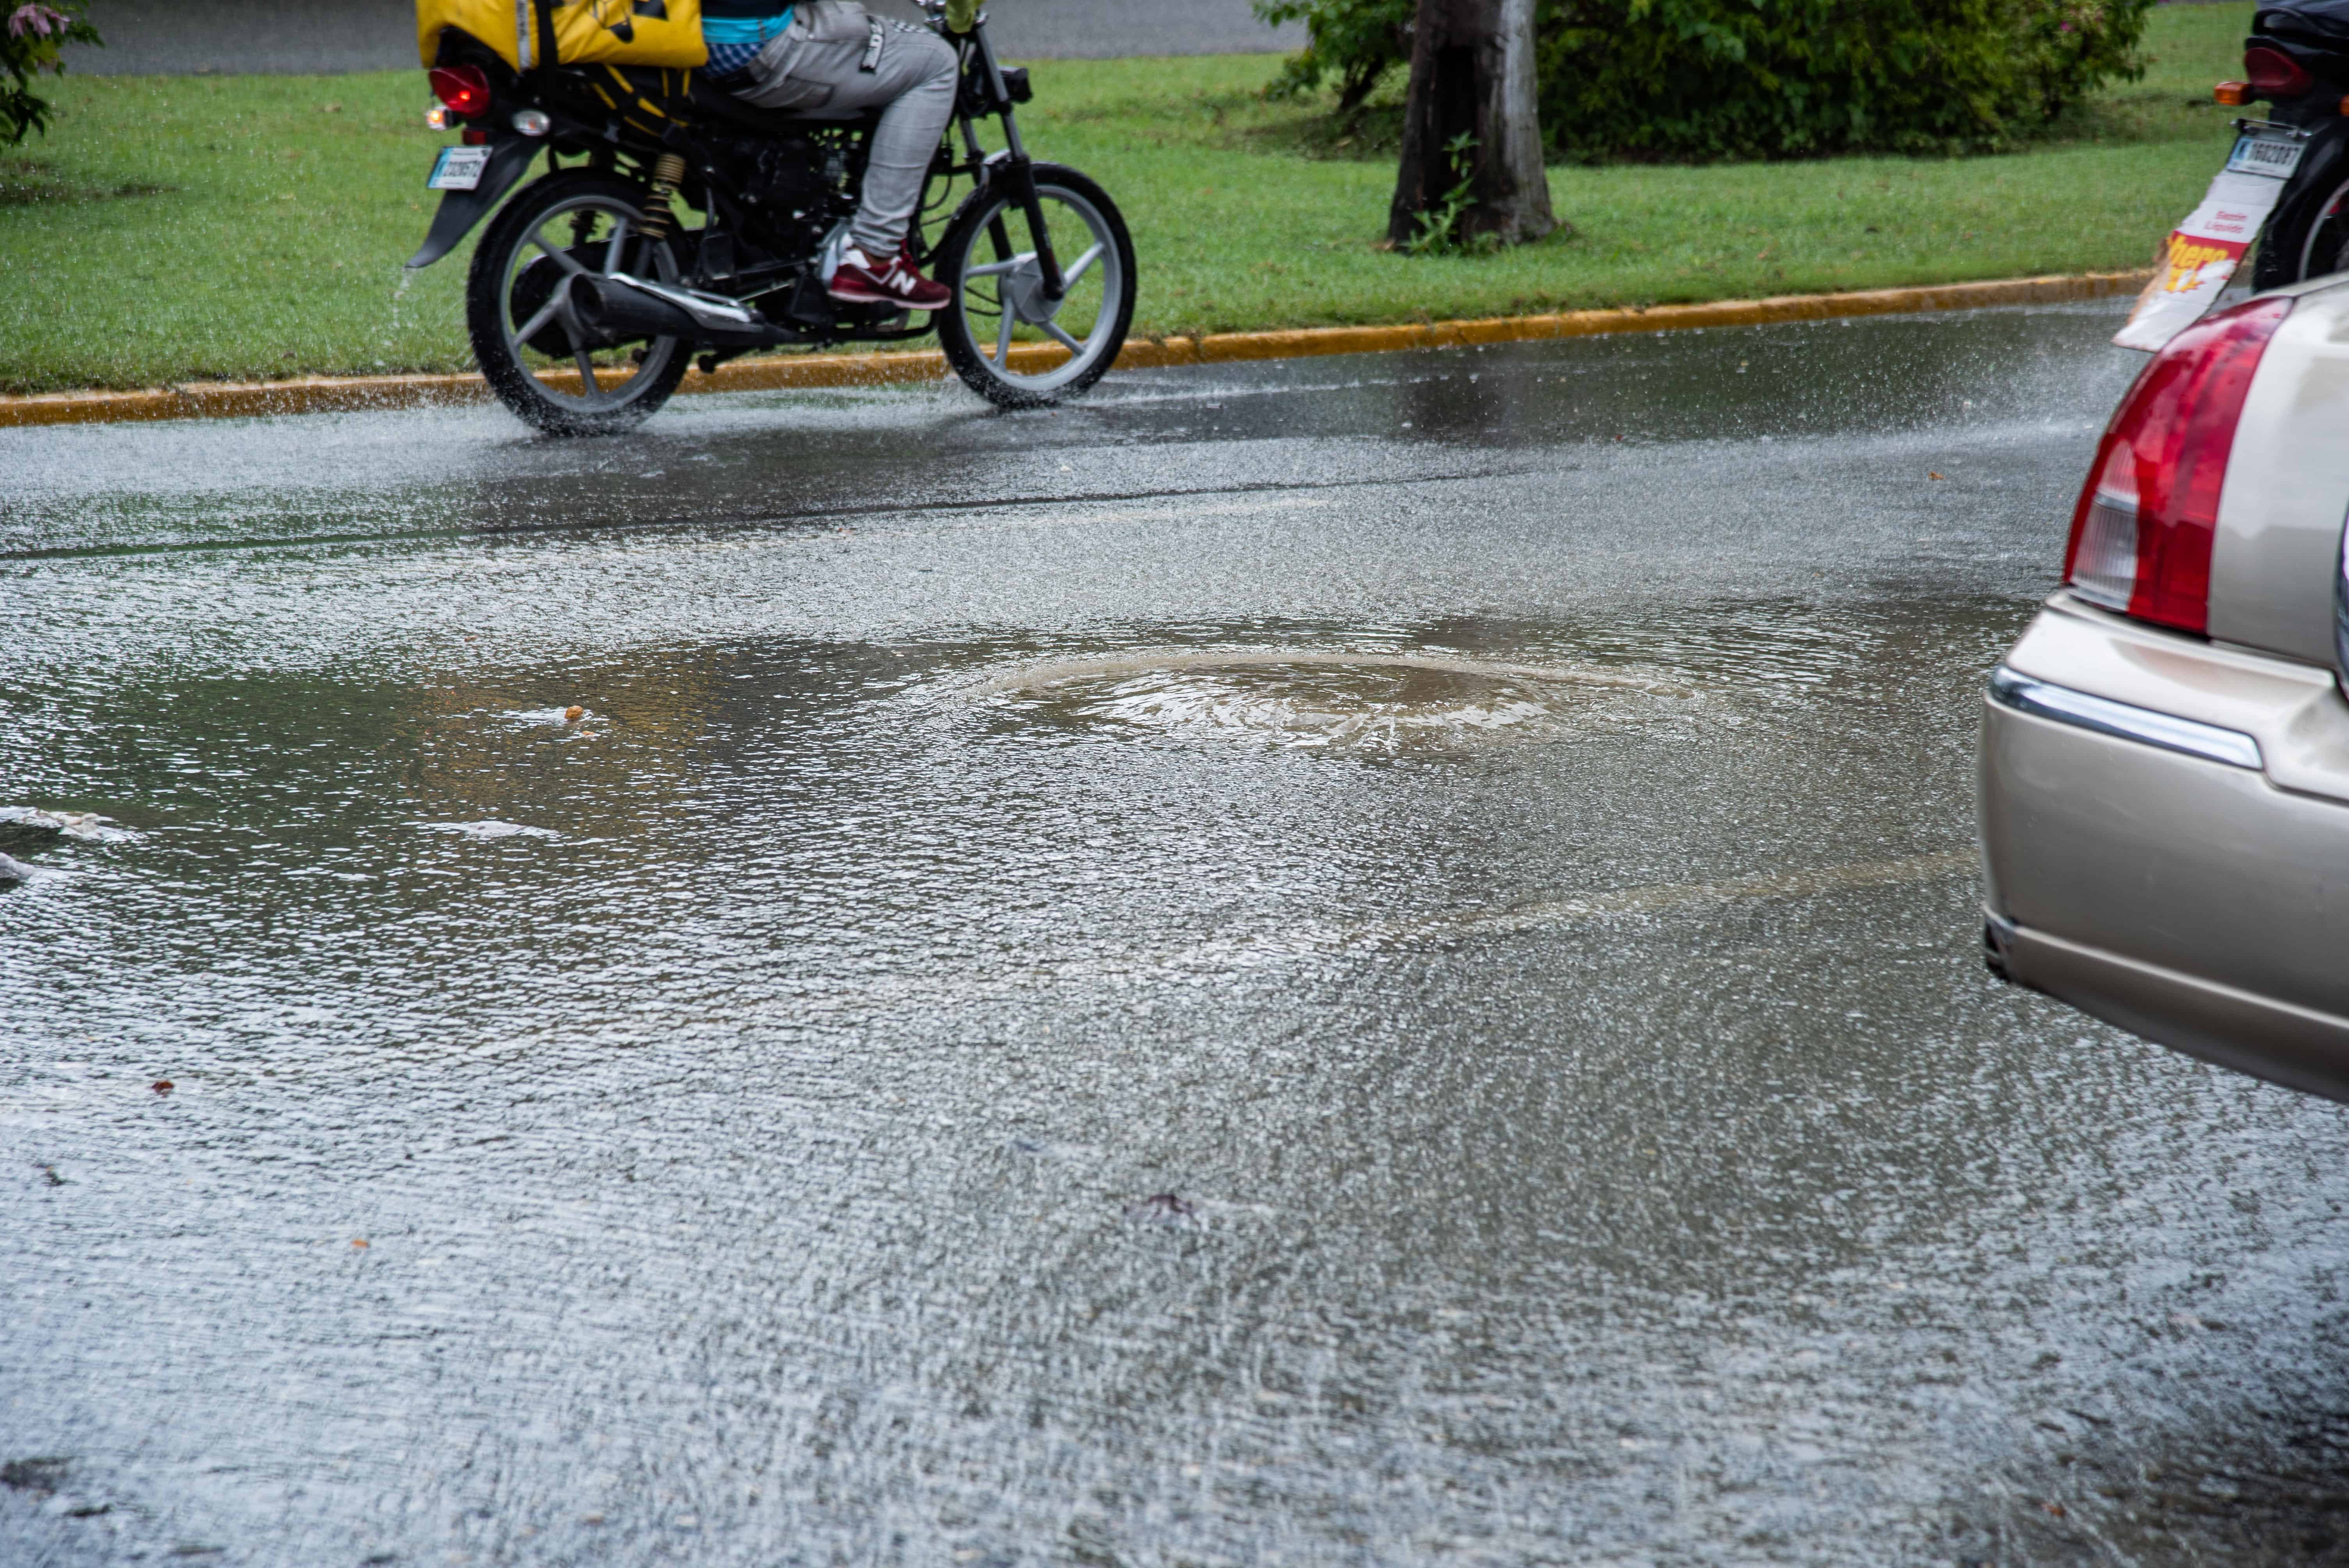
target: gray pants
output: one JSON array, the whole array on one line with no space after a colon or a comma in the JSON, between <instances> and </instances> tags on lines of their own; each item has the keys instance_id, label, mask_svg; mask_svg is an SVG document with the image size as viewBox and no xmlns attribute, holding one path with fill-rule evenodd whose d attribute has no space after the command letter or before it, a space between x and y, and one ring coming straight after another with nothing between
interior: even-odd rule
<instances>
[{"instance_id":1,"label":"gray pants","mask_svg":"<svg viewBox=\"0 0 2349 1568\"><path fill-rule=\"evenodd\" d=\"M790 26L760 51L733 91L752 104L812 119L849 119L878 107L882 111L864 179L861 204L851 227L851 240L877 263L898 253L919 201L926 172L953 112L958 82L955 49L926 27L869 16L855 0L800 0ZM881 49L870 70L862 68L873 48L872 23L881 26Z\"/></svg>"}]
</instances>

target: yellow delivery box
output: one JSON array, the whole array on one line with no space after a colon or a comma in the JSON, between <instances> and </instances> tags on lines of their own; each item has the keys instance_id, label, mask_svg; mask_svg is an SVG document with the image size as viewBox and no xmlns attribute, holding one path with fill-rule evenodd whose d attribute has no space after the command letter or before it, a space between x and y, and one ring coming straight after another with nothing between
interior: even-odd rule
<instances>
[{"instance_id":1,"label":"yellow delivery box","mask_svg":"<svg viewBox=\"0 0 2349 1568\"><path fill-rule=\"evenodd\" d=\"M452 28L470 34L520 70L547 64L604 64L687 68L706 64L707 51L701 36L699 0L418 0L419 53L426 67L438 62L441 32Z\"/></svg>"}]
</instances>

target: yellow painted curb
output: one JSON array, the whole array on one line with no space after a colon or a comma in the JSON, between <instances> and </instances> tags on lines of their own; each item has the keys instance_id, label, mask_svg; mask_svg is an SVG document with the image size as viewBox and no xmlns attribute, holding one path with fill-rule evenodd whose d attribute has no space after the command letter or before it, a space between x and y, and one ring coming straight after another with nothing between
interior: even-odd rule
<instances>
[{"instance_id":1,"label":"yellow painted curb","mask_svg":"<svg viewBox=\"0 0 2349 1568\"><path fill-rule=\"evenodd\" d=\"M1931 286L1396 325L1299 329L1130 340L1116 363L1121 369L1467 346L1626 333L1754 325L1795 321L2075 301L2136 292L2152 273L2137 271L2034 277ZM0 427L386 409L484 401L488 388L471 374L323 378L260 383L196 383L159 389L0 397ZM689 371L679 390L698 393L873 386L943 378L947 373L941 355L927 351L854 355L776 355L730 361L709 376ZM1065 356L1057 346L1024 346L1012 351L1015 369L1041 369Z\"/></svg>"}]
</instances>

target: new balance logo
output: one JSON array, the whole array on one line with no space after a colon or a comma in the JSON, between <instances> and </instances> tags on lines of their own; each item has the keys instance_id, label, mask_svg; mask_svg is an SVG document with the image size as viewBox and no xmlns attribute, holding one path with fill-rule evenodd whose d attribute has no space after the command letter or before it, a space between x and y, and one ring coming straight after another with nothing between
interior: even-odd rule
<instances>
[{"instance_id":1,"label":"new balance logo","mask_svg":"<svg viewBox=\"0 0 2349 1568\"><path fill-rule=\"evenodd\" d=\"M951 290L926 279L901 256L892 258L885 264L875 265L862 251L852 249L845 253L827 291L833 298L854 303L896 305L914 310L929 311L942 308L952 301Z\"/></svg>"}]
</instances>

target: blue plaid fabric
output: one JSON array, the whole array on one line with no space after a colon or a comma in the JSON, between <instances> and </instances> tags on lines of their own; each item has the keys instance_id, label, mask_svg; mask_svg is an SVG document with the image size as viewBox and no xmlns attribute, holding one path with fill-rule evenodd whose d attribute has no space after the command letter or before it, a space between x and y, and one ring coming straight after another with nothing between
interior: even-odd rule
<instances>
[{"instance_id":1,"label":"blue plaid fabric","mask_svg":"<svg viewBox=\"0 0 2349 1568\"><path fill-rule=\"evenodd\" d=\"M741 74L770 40L782 33L791 22L794 7L786 7L774 15L761 17L732 17L705 16L701 25L709 57L703 70L715 81Z\"/></svg>"}]
</instances>

